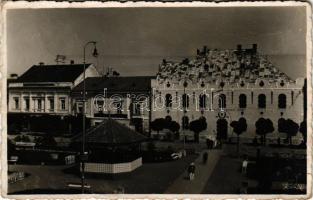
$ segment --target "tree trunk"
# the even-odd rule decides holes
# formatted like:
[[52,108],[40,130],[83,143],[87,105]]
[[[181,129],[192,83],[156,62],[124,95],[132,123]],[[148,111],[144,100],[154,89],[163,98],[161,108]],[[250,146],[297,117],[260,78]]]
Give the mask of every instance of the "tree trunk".
[[195,131],[194,138],[195,142],[199,143],[199,133],[196,133]]
[[239,155],[239,142],[240,138],[238,134],[237,136],[237,155]]
[[263,135],[264,139],[263,140],[264,144],[262,145],[266,146],[266,134]]
[[289,136],[289,144],[291,147],[292,143],[292,136]]

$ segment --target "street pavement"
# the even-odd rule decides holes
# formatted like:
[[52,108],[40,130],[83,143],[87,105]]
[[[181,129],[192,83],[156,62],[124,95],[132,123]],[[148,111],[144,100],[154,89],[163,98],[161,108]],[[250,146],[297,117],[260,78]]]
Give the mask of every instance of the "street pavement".
[[[176,178],[182,174],[189,164],[196,159],[196,155],[191,155],[175,161],[155,163],[147,163],[129,174],[121,177],[106,177],[101,175],[89,176],[86,177],[86,181],[91,187],[93,193],[99,193],[103,194],[108,193],[113,193],[113,191],[119,187],[123,187],[125,189],[125,193],[134,194],[140,194],[163,193]],[[67,173],[63,170],[70,168],[70,166],[55,166],[25,165],[9,165],[9,169],[12,171],[23,171],[31,175],[22,180],[9,185],[8,192],[11,193],[29,193],[29,191],[36,190],[36,191],[43,190],[53,193],[56,191],[68,190],[67,183],[80,183],[80,178],[77,174]]]
[[[249,186],[255,184],[253,180],[247,180],[247,177],[241,173],[242,158],[236,153],[236,145],[223,145],[223,149],[205,150],[199,148],[195,149],[198,155],[189,155],[178,160],[169,162],[153,163],[149,163],[145,164],[126,177],[117,178],[97,177],[87,177],[87,182],[92,188],[92,192],[97,193],[112,193],[116,188],[121,186],[125,189],[125,193],[134,194],[156,194],[160,193],[171,194],[232,194],[237,193],[240,186],[243,181],[249,181]],[[80,182],[79,176],[71,173],[65,173],[64,170],[70,166],[49,166],[27,165],[9,165],[11,171],[24,171],[30,174],[30,176],[21,181],[13,184],[9,184],[9,192],[14,193],[37,189],[59,190],[63,189],[67,189],[67,182]],[[191,181],[188,178],[187,168],[191,162],[195,162],[196,168],[195,179]],[[206,164],[202,164],[202,155],[206,150],[208,153],[208,159]],[[255,155],[256,148],[248,146],[251,151],[251,155]],[[280,149],[266,147],[268,151],[277,151]],[[242,148],[240,153],[247,153],[246,149]],[[190,148],[195,144],[188,144],[185,146]],[[166,148],[168,143],[161,144]]]
[[[185,171],[185,172],[181,174],[165,192],[165,194],[198,194],[202,193],[203,190],[207,183],[207,182],[211,175],[222,153],[222,150],[218,149],[214,149],[212,150],[203,150],[197,159],[194,161],[196,169],[195,172],[195,179],[193,180],[189,180],[188,176],[187,167]],[[208,152],[208,159],[205,165],[202,161],[202,156],[204,152]]]

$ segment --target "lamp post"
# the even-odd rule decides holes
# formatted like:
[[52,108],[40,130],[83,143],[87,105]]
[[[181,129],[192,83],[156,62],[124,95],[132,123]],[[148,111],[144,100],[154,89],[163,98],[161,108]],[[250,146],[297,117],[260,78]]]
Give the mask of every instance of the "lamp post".
[[185,122],[186,118],[185,119],[186,115],[185,117],[186,108],[188,103],[187,104],[188,99],[186,95],[186,94],[185,90],[188,84],[186,80],[185,80],[183,84],[184,89],[183,102],[183,122],[182,127],[184,139],[183,142],[183,147],[184,151],[183,152],[184,156],[186,156],[186,150],[185,145],[186,141],[185,130],[185,126],[186,120]]
[[83,65],[84,69],[83,74],[83,128],[82,143],[81,162],[82,166],[81,164],[81,189],[83,194],[85,191],[85,162],[88,158],[87,157],[87,152],[85,152],[85,143],[86,125],[86,112],[85,114],[86,106],[86,86],[85,82],[86,76],[86,49],[88,45],[92,44],[94,47],[93,56],[97,58],[98,54],[96,47],[96,42],[94,41],[89,41],[84,45],[83,52]]

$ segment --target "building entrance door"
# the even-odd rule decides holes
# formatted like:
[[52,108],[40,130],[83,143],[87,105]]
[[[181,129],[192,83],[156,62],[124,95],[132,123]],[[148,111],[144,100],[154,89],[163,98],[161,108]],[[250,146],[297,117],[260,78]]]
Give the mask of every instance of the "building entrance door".
[[220,140],[225,140],[227,139],[228,131],[228,123],[226,119],[218,119],[217,122],[217,129],[216,127],[217,133],[217,139]]
[[141,118],[134,118],[131,120],[131,124],[134,125],[135,129],[135,131],[142,133],[143,131],[143,119]]

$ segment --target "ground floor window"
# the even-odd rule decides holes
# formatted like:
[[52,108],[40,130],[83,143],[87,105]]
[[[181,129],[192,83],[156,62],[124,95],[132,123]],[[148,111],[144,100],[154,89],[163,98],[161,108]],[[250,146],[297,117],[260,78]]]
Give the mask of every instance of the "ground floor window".
[[49,98],[49,110],[52,111],[54,110],[54,99],[53,98]]
[[30,101],[29,97],[25,97],[24,99],[25,103],[25,109],[27,112],[30,108]]
[[20,106],[19,105],[19,97],[14,97],[15,109],[18,110]]
[[60,104],[61,110],[66,110],[65,98],[60,98]]
[[38,111],[41,111],[42,109],[42,101],[43,100],[39,99],[37,101],[37,107]]

